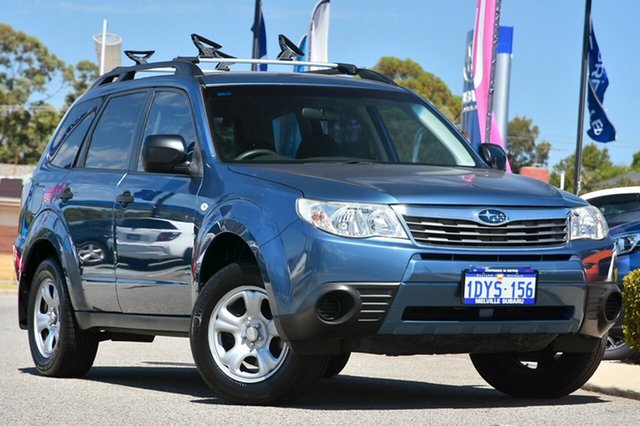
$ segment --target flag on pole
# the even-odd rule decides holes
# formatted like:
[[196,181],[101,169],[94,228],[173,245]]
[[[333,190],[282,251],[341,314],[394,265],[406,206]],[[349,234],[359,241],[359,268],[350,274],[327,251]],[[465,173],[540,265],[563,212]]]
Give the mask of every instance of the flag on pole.
[[308,55],[309,61],[316,62],[328,62],[328,44],[330,0],[319,0],[312,11],[310,26],[308,36]]
[[[257,37],[258,50],[256,59],[266,59],[267,52],[266,29],[264,19],[262,12],[260,10],[260,18],[259,29],[257,33],[255,33],[254,26],[252,26],[251,31],[258,36]],[[259,64],[259,71],[267,71],[267,64]]]
[[598,142],[607,143],[615,140],[616,132],[603,107],[604,95],[609,83],[607,75],[593,29],[593,25],[590,21],[588,65],[589,71],[587,94],[587,98],[590,128],[587,132],[590,138]]
[[[259,43],[259,59],[267,59],[267,47],[266,32],[266,28],[264,18],[262,12],[260,14]],[[261,72],[267,70],[267,64],[260,64],[259,68]]]
[[[267,50],[266,33],[266,29],[261,7],[261,0],[255,0],[255,7],[254,22],[251,28],[253,35],[252,58],[257,59],[266,59]],[[267,64],[260,64],[258,69],[257,64],[252,64],[252,70],[259,69],[261,71],[267,71]]]

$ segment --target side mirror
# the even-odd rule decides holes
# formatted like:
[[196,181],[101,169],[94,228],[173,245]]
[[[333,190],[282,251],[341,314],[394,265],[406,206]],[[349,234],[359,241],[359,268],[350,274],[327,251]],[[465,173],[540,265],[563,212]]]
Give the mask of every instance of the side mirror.
[[144,170],[148,172],[167,173],[178,173],[189,174],[189,166],[186,154],[186,145],[184,139],[179,135],[150,135],[144,141],[142,149],[142,162]]
[[499,145],[490,143],[482,143],[479,148],[479,152],[481,156],[485,161],[488,164],[494,169],[504,171],[506,171],[507,155],[503,148]]

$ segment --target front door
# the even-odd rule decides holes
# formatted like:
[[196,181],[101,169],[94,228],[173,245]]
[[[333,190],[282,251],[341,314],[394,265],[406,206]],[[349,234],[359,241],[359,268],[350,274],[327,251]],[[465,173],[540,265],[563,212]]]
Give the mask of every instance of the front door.
[[[121,201],[116,203],[115,218],[117,293],[123,312],[162,315],[190,315],[192,306],[191,291],[193,276],[191,263],[195,231],[194,227],[196,197],[202,178],[185,174],[145,173],[139,153],[136,167],[119,183],[117,191]],[[181,135],[185,141],[191,158],[196,147],[196,135],[191,107],[187,95],[181,91],[158,90],[154,94],[142,141],[151,135]]]

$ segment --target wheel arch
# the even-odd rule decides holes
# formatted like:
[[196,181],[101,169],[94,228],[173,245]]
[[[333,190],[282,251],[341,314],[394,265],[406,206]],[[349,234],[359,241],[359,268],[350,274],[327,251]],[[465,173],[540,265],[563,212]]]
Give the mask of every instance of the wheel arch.
[[51,210],[45,210],[38,215],[31,224],[29,232],[26,238],[25,249],[22,255],[22,270],[18,283],[18,314],[20,327],[24,329],[27,325],[27,310],[28,298],[33,276],[39,264],[46,258],[53,258],[59,263],[64,274],[66,287],[70,297],[73,310],[84,305],[84,297],[82,293],[79,266],[70,238],[62,221]]
[[198,260],[199,265],[197,282],[199,289],[216,273],[226,266],[234,262],[243,261],[250,261],[256,263],[264,277],[264,273],[258,262],[259,252],[257,255],[251,244],[237,234],[232,232],[222,232],[214,237],[209,243]]

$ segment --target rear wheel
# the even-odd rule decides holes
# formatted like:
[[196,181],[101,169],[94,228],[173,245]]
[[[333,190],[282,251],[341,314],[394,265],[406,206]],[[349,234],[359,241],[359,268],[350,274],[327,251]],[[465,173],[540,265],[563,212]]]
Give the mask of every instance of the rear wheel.
[[85,374],[91,367],[96,355],[98,344],[98,334],[80,330],[75,320],[64,280],[64,275],[57,261],[50,259],[45,259],[38,267],[34,275],[29,296],[28,327],[30,350],[37,370],[44,375],[58,377],[79,377]]
[[214,275],[207,283],[198,297],[193,311],[190,338],[192,352],[199,371],[205,382],[221,397],[231,402],[247,404],[271,404],[285,402],[300,396],[315,383],[325,370],[327,357],[298,357],[280,337],[275,325],[268,298],[259,271],[255,265],[246,263],[235,263],[227,266]]
[[555,398],[565,396],[573,392],[586,383],[598,367],[603,355],[605,346],[605,339],[602,339],[598,349],[589,353],[557,353],[544,350],[539,352],[523,353],[518,354],[514,353],[470,354],[474,366],[483,379],[497,390],[516,397],[529,398]]

